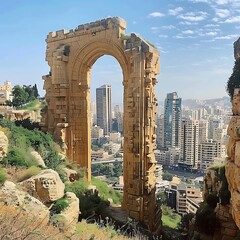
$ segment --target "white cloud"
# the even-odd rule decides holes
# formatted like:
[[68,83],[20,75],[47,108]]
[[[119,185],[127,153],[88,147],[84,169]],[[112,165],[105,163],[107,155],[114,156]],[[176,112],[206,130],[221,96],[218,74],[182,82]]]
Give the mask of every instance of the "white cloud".
[[208,3],[210,1],[206,0],[190,0],[191,2],[198,3]]
[[158,12],[153,12],[148,15],[150,17],[161,17],[165,16],[165,14]]
[[219,5],[227,5],[228,4],[232,6],[233,7],[239,7],[240,5],[240,0],[218,0],[214,1],[212,0],[213,2],[214,3],[215,3]]
[[215,17],[216,18],[211,19],[215,22],[219,22],[220,20],[220,19]]
[[174,9],[170,9],[169,11],[169,15],[173,15],[173,16],[177,15],[184,10],[183,9],[182,7],[178,7]]
[[225,20],[226,23],[239,23],[240,21],[240,16],[233,16],[235,17],[231,17]]
[[173,37],[179,39],[184,39],[191,38],[192,39],[197,37],[190,35],[177,35]]
[[185,37],[181,35],[177,35],[173,38],[181,39],[185,38]]
[[168,38],[168,35],[158,35],[159,38]]
[[214,36],[218,35],[218,33],[213,31],[209,31],[211,32],[201,32],[200,31],[199,36],[203,37],[206,36]]
[[222,40],[227,40],[236,38],[240,35],[236,34],[231,34],[223,36],[215,37],[215,39]]
[[176,27],[172,25],[165,25],[167,26],[162,26],[162,29],[170,29],[168,30],[172,29],[175,29]]
[[225,18],[229,16],[230,15],[230,11],[226,9],[215,9],[216,13],[217,16],[221,18]]
[[188,21],[195,22],[203,21],[205,18],[206,20],[206,18],[208,14],[205,12],[199,12],[193,13],[195,12],[190,12],[188,13],[184,14],[186,15],[179,15],[178,18]]
[[219,25],[217,24],[206,24],[204,27],[208,28],[213,27],[219,27]]
[[222,5],[227,4],[232,1],[230,0],[216,0],[216,4]]
[[161,27],[150,27],[152,28],[150,29],[155,31],[161,29]]
[[181,32],[183,33],[181,34],[193,34],[195,33],[191,30],[186,30]]
[[204,35],[209,36],[215,36],[219,33],[215,32],[208,32]]
[[182,21],[178,23],[181,25],[186,25],[187,26],[196,25],[199,23],[195,22]]

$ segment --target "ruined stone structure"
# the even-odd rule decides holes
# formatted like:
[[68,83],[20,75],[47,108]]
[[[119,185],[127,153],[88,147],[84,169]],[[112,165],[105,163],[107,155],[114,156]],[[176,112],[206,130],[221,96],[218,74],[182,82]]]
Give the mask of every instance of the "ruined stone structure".
[[[229,186],[229,189],[231,193],[231,202],[232,214],[233,218],[237,225],[240,229],[240,89],[235,89],[234,94],[232,101],[232,111],[233,115],[230,121],[228,129],[228,134],[230,137],[227,150],[228,157],[226,161],[226,175]],[[236,60],[240,55],[240,39],[234,43],[234,53]]]
[[118,17],[114,17],[78,26],[75,30],[51,32],[46,38],[47,46],[46,59],[50,67],[50,74],[43,77],[46,94],[47,108],[42,120],[43,129],[52,133],[57,141],[61,143],[66,152],[68,159],[76,163],[81,167],[86,168],[89,181],[91,176],[91,162],[90,155],[91,151],[90,132],[90,75],[92,66],[98,58],[104,55],[111,55],[117,59],[122,69],[123,75],[124,97],[124,186],[123,207],[129,216],[143,223],[152,231],[158,231],[161,226],[161,212],[156,208],[155,195],[155,177],[154,173],[156,162],[153,151],[156,143],[156,125],[155,118],[157,101],[154,90],[154,86],[157,82],[156,76],[159,72],[159,54],[155,47],[136,34],[125,35],[126,22]]

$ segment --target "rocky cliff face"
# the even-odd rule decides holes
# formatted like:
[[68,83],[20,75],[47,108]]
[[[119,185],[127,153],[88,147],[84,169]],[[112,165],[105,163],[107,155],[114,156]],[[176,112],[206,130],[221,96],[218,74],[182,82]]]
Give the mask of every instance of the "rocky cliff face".
[[236,239],[240,234],[240,232],[233,218],[232,211],[232,206],[229,200],[231,196],[228,190],[228,184],[226,180],[225,173],[226,166],[218,166],[208,169],[205,175],[204,180],[204,189],[203,194],[204,200],[210,194],[218,195],[219,199],[219,203],[215,209],[216,219],[217,223],[216,228],[213,235],[211,236],[199,234],[199,238],[204,240],[208,239],[215,240]]
[[240,228],[240,93],[237,91],[235,91],[232,103],[233,103],[233,115],[228,128],[228,134],[230,137],[228,144],[227,153],[228,156],[226,160],[226,174],[227,180],[229,184],[229,189],[231,193],[231,197],[232,213],[234,219],[238,227]]
[[[240,89],[235,89],[234,94],[232,101],[232,111],[233,115],[230,122],[228,129],[228,134],[230,137],[228,144],[227,151],[228,156],[226,160],[226,177],[229,185],[229,189],[231,193],[231,210],[233,218],[239,229],[240,227]],[[240,58],[240,37],[234,44],[234,53],[235,59]]]

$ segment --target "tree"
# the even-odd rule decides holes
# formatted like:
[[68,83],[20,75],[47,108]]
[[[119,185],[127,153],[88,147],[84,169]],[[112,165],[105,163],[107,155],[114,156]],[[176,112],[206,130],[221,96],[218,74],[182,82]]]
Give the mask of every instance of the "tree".
[[231,98],[231,100],[233,99],[234,89],[235,88],[240,88],[240,58],[238,58],[235,62],[234,69],[233,67],[233,72],[230,77],[227,83],[226,89],[228,93]]
[[33,101],[35,98],[34,94],[34,90],[32,86],[31,85],[25,86],[27,85],[23,85],[23,87],[24,91],[28,94],[28,98],[27,101],[30,102],[28,101]]
[[34,97],[37,98],[39,97],[38,88],[37,90],[37,86],[35,83],[33,87]]
[[163,172],[162,176],[163,180],[172,181],[173,177],[173,174],[170,173],[166,171],[167,172]]
[[165,192],[158,192],[156,196],[157,198],[157,203],[159,206],[163,205],[167,205],[167,197]]
[[14,87],[12,92],[13,94],[13,106],[20,106],[27,102],[28,98],[28,95],[22,87],[18,85],[17,85],[15,86]]

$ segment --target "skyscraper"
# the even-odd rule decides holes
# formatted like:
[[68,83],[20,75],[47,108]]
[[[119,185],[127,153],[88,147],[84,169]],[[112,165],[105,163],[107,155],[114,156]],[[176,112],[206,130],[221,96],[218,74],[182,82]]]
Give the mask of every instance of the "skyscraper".
[[181,103],[182,99],[177,97],[179,96],[176,94],[178,93],[174,92],[173,93],[169,93],[167,94],[167,98],[165,99],[164,114],[164,127],[163,125],[164,131],[164,138],[163,136],[164,147],[166,150],[171,147],[180,147],[181,131],[181,109],[182,111]]
[[181,139],[182,158],[178,165],[180,165],[186,167],[193,168],[197,168],[199,167],[198,162],[198,154],[199,134],[199,121],[197,120],[183,120],[182,123],[182,127],[181,132],[182,130]]
[[109,135],[109,134],[111,131],[112,114],[111,103],[111,86],[109,85],[104,85],[96,89],[96,95],[97,115],[97,125],[103,129],[105,135]]

